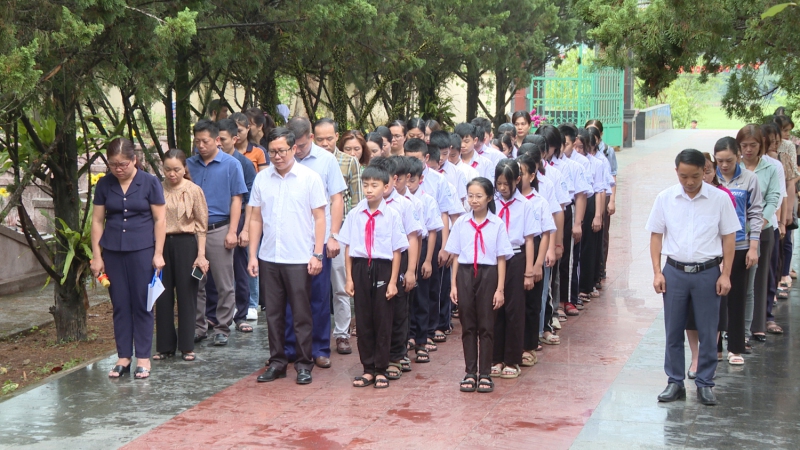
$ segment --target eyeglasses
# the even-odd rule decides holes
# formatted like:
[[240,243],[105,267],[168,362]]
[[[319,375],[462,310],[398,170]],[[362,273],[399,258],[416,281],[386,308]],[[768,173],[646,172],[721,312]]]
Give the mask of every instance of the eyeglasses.
[[403,135],[392,135],[392,140],[399,140],[403,138]]
[[112,163],[108,163],[108,166],[112,169],[125,169],[130,165],[131,161],[124,161],[126,162]]
[[273,158],[277,156],[285,157],[291,149],[291,148],[287,149],[273,150],[268,150],[268,153],[271,158]]

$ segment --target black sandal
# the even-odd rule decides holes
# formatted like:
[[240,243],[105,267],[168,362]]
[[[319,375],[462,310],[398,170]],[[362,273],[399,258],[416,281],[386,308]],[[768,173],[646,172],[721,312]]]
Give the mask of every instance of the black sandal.
[[152,355],[152,359],[158,361],[162,361],[175,356],[175,352],[173,351],[171,352],[159,352],[153,356]]
[[489,393],[493,392],[494,384],[490,377],[481,377],[478,386],[477,391],[480,393]]
[[403,359],[398,362],[401,366],[401,371],[404,372],[408,372],[412,371],[411,362],[409,358],[408,357],[404,357]]
[[374,388],[377,389],[384,389],[389,387],[389,381],[387,377],[379,378],[376,376],[374,384]]
[[438,350],[438,346],[434,343],[433,339],[428,338],[426,343],[425,345],[425,349],[429,352],[433,352]]
[[[402,375],[402,369],[400,363],[389,362],[389,368],[386,372],[386,378],[393,380],[399,380]],[[397,369],[392,371],[392,368]]]
[[434,337],[433,336],[432,341],[438,343],[442,343],[447,341],[447,336],[444,332],[437,330],[436,331]]
[[[354,379],[353,387],[360,388],[366,387],[374,383],[375,381],[375,375],[366,373],[362,376],[356,377]],[[363,384],[354,384],[357,382],[361,382]],[[366,378],[366,376],[372,376],[372,378]]]
[[[149,378],[150,374],[150,369],[149,369],[142,367],[137,367],[134,373],[134,378],[137,379],[145,379]],[[136,376],[138,375],[143,375],[141,376]]]
[[196,358],[196,353],[194,352],[182,352],[182,356],[181,356],[184,361],[194,361]]
[[[114,366],[111,370],[109,374],[109,378],[120,378],[122,375],[131,373],[130,372],[130,362],[127,366],[119,365]],[[111,376],[110,373],[116,373],[119,375],[115,376]]]
[[252,333],[253,331],[253,327],[249,324],[246,322],[240,322],[236,327],[237,331],[243,332],[246,333]]
[[430,357],[429,352],[423,347],[421,347],[416,350],[416,355],[415,362],[418,363],[426,363],[430,362]]
[[474,374],[467,374],[460,383],[460,392],[475,392],[476,386],[477,376]]

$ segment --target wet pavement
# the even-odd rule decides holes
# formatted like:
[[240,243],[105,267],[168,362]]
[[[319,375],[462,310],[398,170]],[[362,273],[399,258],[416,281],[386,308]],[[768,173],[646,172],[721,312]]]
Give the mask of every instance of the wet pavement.
[[563,324],[561,346],[546,346],[534,368],[523,368],[523,376],[514,380],[497,380],[494,394],[460,393],[457,388],[464,368],[458,324],[455,333],[432,354],[430,364],[414,364],[412,370],[385,390],[351,388],[352,378],[361,374],[357,355],[332,355],[332,369],[314,369],[312,385],[296,386],[291,368],[286,379],[260,384],[255,381],[267,356],[263,317],[254,334],[233,333],[229,347],[217,348],[201,344],[196,363],[174,360],[154,364],[151,380],[108,380],[106,374],[115,359],[106,359],[0,403],[0,448],[103,447],[147,448],[372,448],[381,447],[414,449],[497,448],[727,448],[800,448],[798,389],[791,371],[796,368],[791,330],[800,326],[790,312],[798,301],[797,290],[774,310],[787,334],[756,345],[743,368],[720,363],[716,390],[721,405],[706,408],[695,401],[693,385],[687,383],[688,400],[660,406],[655,399],[667,382],[663,370],[664,339],[661,298],[652,292],[648,233],[643,229],[654,197],[661,190],[675,182],[674,157],[682,148],[710,149],[723,132],[705,131],[671,131],[619,153],[620,173],[616,216],[612,220],[612,243],[606,288],[580,315]]

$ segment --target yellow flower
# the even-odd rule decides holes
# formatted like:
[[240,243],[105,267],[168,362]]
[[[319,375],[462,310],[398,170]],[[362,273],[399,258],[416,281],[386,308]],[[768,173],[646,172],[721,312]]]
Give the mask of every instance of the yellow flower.
[[104,178],[105,173],[100,173],[92,175],[91,175],[90,179],[90,183],[93,187],[103,176]]
[[0,197],[5,198],[9,197],[10,194],[9,193],[6,188],[0,188]]

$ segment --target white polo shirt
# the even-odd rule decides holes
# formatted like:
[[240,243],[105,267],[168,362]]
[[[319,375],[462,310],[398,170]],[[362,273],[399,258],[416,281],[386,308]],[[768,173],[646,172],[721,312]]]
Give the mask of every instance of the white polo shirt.
[[[386,204],[383,199],[377,209],[379,213],[374,217],[375,221],[371,257],[373,259],[392,260],[394,251],[405,251],[408,247],[408,241],[403,229],[400,216],[398,212]],[[346,218],[339,234],[339,242],[349,247],[348,255],[353,258],[369,258],[371,254],[367,253],[366,233],[367,225],[370,217],[367,199],[362,199],[351,211]]]
[[700,192],[693,199],[689,198],[679,183],[658,193],[645,228],[652,233],[664,234],[661,254],[683,263],[702,263],[723,255],[721,236],[739,231],[741,226],[732,203],[728,194],[703,182]]
[[258,253],[258,258],[267,262],[283,264],[306,264],[312,256],[315,242],[315,225],[312,210],[329,204],[321,177],[313,170],[295,161],[285,176],[279,174],[272,164],[266,170],[259,172],[254,180],[249,202],[250,206],[260,208],[263,238]]
[[[406,192],[406,198],[413,198],[419,200],[422,205],[422,213],[423,224],[428,232],[437,232],[443,229],[443,223],[441,218],[441,214],[438,210],[435,200],[420,187],[413,195],[408,189]],[[423,234],[423,239],[428,237],[427,233]]]
[[449,187],[449,184],[443,175],[436,171],[426,167],[423,172],[424,178],[422,183],[426,192],[436,200],[440,213],[447,213],[454,208],[453,203],[459,201],[455,201]]
[[[467,178],[465,171],[461,170],[455,165],[448,160],[445,160],[438,172],[443,175],[448,182],[456,188],[457,199],[460,201],[466,197],[466,183],[473,178]],[[462,164],[459,159],[459,165],[464,165]],[[477,172],[473,172],[476,174],[477,177]],[[465,164],[464,167],[468,167]],[[471,170],[475,170],[470,168]]]
[[473,153],[471,160],[467,161],[462,158],[462,162],[467,165],[475,169],[479,174],[479,175],[488,179],[494,184],[494,179],[495,165],[488,159],[480,155],[476,152]]
[[540,222],[536,220],[533,207],[523,195],[517,190],[512,197],[507,201],[498,193],[495,197],[495,203],[498,217],[504,222],[508,233],[510,242],[513,247],[519,247],[523,245],[526,237],[531,235],[537,236],[541,233]]
[[420,235],[424,232],[424,228],[411,201],[398,193],[394,188],[392,191],[384,200],[388,206],[394,209],[400,216],[404,232],[408,235],[417,234],[415,235]]
[[[511,258],[514,254],[504,222],[488,211],[485,220],[490,222],[480,229],[483,240],[483,247],[478,240],[478,251],[476,260],[475,244],[478,233],[474,226],[469,221],[474,220],[473,213],[471,212],[460,217],[455,222],[445,248],[447,252],[457,255],[459,264],[472,266],[475,262],[485,265],[497,265],[497,257]],[[483,222],[479,223],[475,222],[477,226],[481,226]]]

